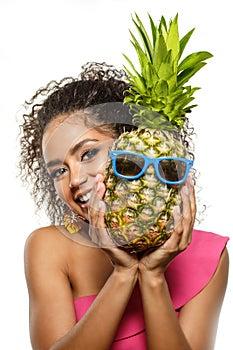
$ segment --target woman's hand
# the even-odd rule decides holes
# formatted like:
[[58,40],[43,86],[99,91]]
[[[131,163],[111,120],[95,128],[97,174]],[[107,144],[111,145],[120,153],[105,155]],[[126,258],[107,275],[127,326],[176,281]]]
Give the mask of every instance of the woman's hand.
[[175,228],[171,236],[162,246],[155,250],[151,252],[146,253],[141,259],[139,263],[139,269],[140,273],[145,273],[145,271],[151,271],[156,274],[160,275],[164,273],[168,265],[178,254],[186,249],[191,242],[192,238],[192,233],[195,220],[196,210],[196,203],[195,198],[194,187],[191,182],[189,177],[185,184],[181,190],[181,195],[183,206],[183,210],[181,214],[178,206],[174,211],[174,226]]
[[103,198],[105,191],[104,178],[100,173],[96,177],[96,182],[92,192],[91,198],[89,204],[89,235],[92,241],[103,250],[107,254],[113,265],[115,269],[119,271],[123,271],[132,272],[136,277],[138,269],[138,260],[136,254],[130,254],[125,251],[116,245],[111,238],[108,233],[105,223],[105,219],[106,207]]
[[181,191],[181,195],[183,206],[182,214],[181,214],[178,206],[174,211],[174,224],[175,228],[171,236],[162,246],[151,252],[146,252],[139,261],[136,254],[130,254],[118,247],[112,240],[108,234],[105,224],[105,204],[102,199],[105,192],[105,186],[103,182],[103,176],[99,174],[97,175],[96,184],[90,201],[89,210],[89,219],[90,225],[89,234],[92,241],[105,251],[116,269],[131,269],[135,272],[145,273],[147,271],[151,271],[156,274],[160,275],[164,273],[168,265],[178,254],[186,249],[191,242],[192,238],[192,233],[195,220],[196,210],[196,205],[194,187],[191,183],[190,179],[187,180]]

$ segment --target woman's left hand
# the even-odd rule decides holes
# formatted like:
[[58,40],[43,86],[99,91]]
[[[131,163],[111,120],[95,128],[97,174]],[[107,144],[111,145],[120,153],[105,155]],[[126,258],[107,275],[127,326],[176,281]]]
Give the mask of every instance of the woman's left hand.
[[130,254],[125,251],[118,246],[111,238],[106,227],[105,222],[106,208],[105,204],[103,200],[104,194],[106,189],[103,181],[104,177],[99,173],[96,178],[96,184],[93,189],[91,198],[89,204],[89,235],[91,240],[100,248],[106,253],[112,264],[117,271],[126,272],[134,275],[135,276],[137,275],[138,267],[138,260],[136,254]]
[[166,269],[168,265],[176,256],[187,248],[191,242],[192,238],[192,233],[195,220],[196,210],[196,204],[195,197],[194,188],[189,177],[181,190],[181,195],[183,207],[182,213],[180,213],[179,207],[176,207],[174,211],[174,230],[171,236],[162,246],[155,250],[151,252],[146,252],[144,256],[140,259],[139,265],[139,269],[140,273],[144,273],[146,271],[152,271],[158,275],[163,274]]

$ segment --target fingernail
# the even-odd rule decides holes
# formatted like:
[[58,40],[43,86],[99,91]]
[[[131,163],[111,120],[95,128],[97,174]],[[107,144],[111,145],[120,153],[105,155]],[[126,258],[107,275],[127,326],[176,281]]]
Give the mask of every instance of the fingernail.
[[98,207],[101,212],[105,212],[105,205],[103,201],[100,201],[98,205]]
[[99,191],[101,186],[101,182],[98,182],[97,184],[96,191],[98,192]]
[[190,175],[188,178],[188,184],[191,184],[189,185],[194,186],[194,181],[192,177]]
[[183,192],[187,195],[189,195],[189,189],[187,185],[184,185],[183,188]]
[[178,206],[176,206],[173,208],[173,212],[176,214],[180,214],[181,212],[180,206],[176,205]]
[[101,178],[101,174],[98,173],[95,178],[95,183],[98,183],[99,182]]

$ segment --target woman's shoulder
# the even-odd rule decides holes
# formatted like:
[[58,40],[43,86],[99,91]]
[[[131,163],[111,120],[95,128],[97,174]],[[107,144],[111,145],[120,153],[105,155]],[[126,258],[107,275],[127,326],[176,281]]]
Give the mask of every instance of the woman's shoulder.
[[36,229],[30,234],[26,240],[25,245],[25,258],[31,261],[39,261],[43,259],[44,261],[53,260],[57,261],[63,259],[68,253],[70,246],[72,242],[64,236],[57,226],[51,225],[52,226],[47,226]]
[[34,261],[37,256],[40,260],[41,258],[48,259],[54,259],[61,261],[65,259],[68,261],[73,257],[77,257],[81,254],[83,256],[90,253],[89,249],[94,247],[95,245],[91,242],[86,233],[81,233],[76,235],[72,235],[68,233],[64,226],[49,225],[49,226],[41,227],[36,229],[30,234],[26,240],[25,245],[25,255],[31,257]]
[[40,246],[54,244],[59,244],[60,240],[62,239],[62,235],[60,233],[56,225],[49,225],[51,226],[46,226],[38,228],[31,232],[29,236],[28,236],[26,240],[25,247],[33,247],[35,244],[38,248],[38,244]]

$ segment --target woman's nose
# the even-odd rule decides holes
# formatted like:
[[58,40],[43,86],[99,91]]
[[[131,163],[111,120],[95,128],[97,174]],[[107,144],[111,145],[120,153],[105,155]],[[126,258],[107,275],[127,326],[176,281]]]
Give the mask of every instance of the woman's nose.
[[72,166],[70,166],[70,170],[69,187],[72,188],[78,187],[82,184],[86,182],[87,178],[87,174],[82,168],[80,165],[81,164],[75,163],[77,164],[72,164]]

